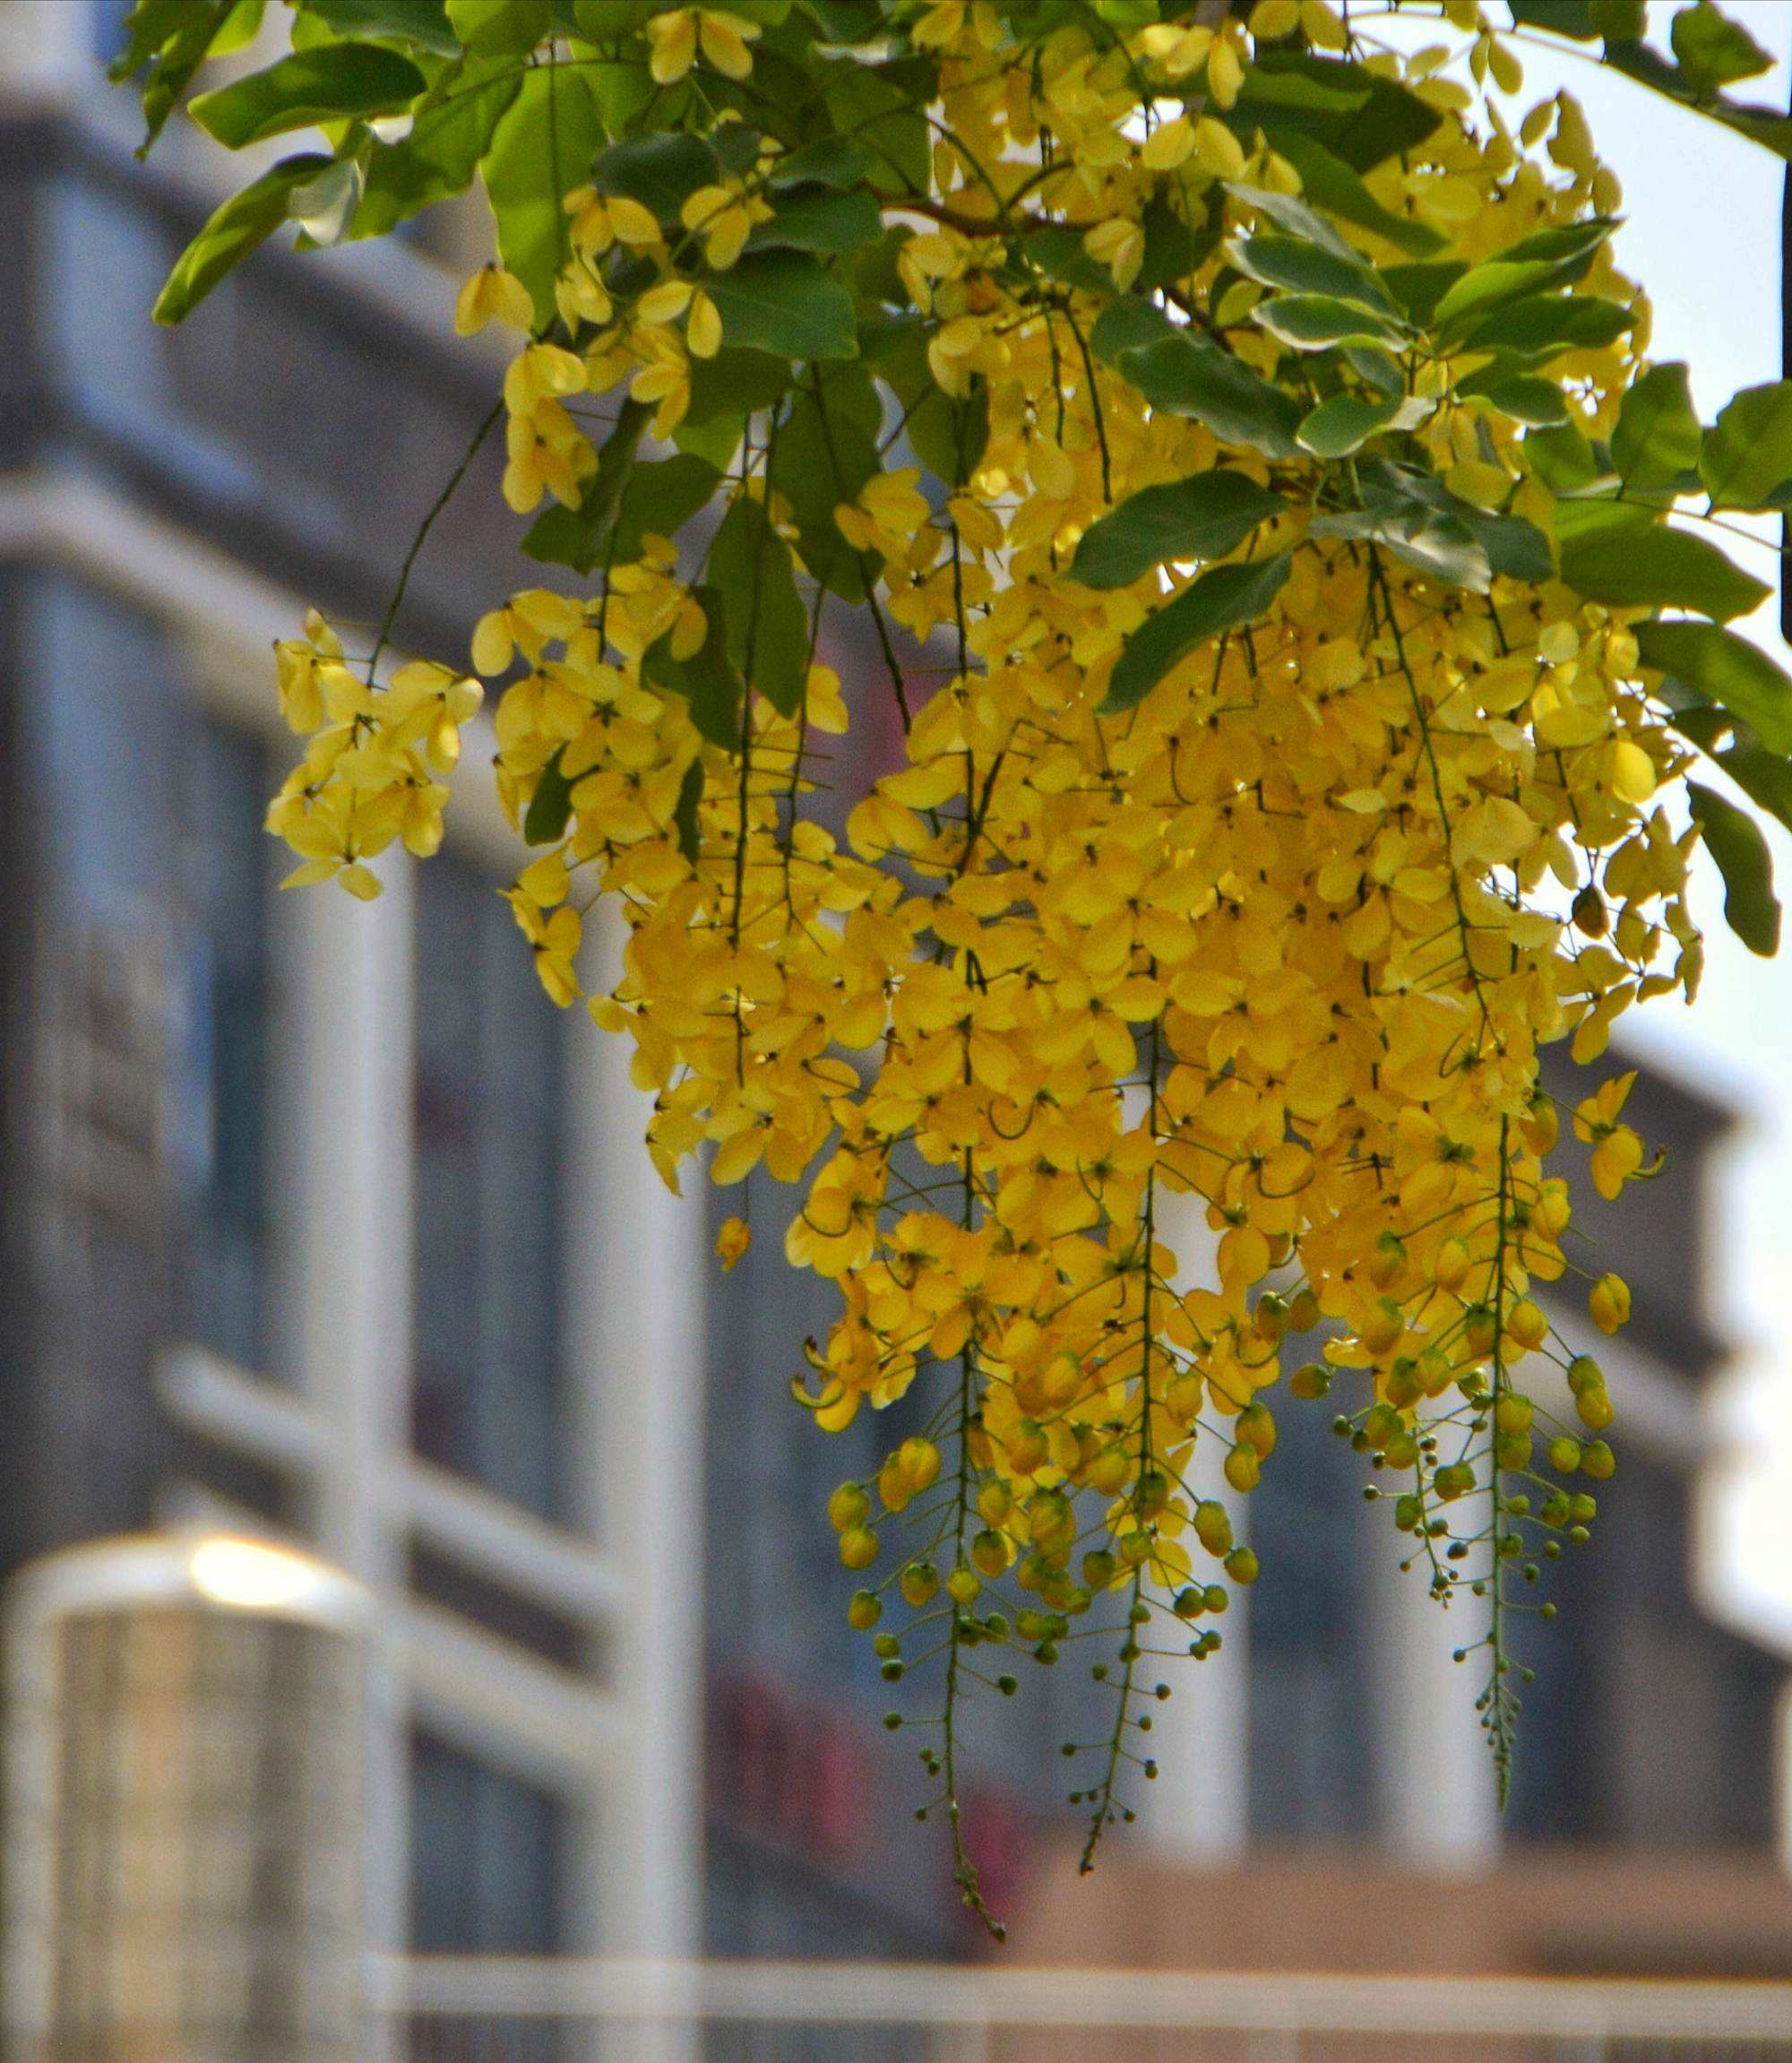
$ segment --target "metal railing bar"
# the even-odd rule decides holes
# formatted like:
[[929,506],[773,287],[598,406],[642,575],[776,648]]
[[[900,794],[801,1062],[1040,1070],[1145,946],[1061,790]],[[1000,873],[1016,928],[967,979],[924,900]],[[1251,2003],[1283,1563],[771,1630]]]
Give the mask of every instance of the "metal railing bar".
[[464,2017],[615,2021],[1015,2028],[1544,2038],[1600,2044],[1615,2040],[1792,2041],[1792,1982],[1601,1979],[1002,1968],[908,1964],[708,1963],[606,1959],[453,1956],[376,1959],[370,1971],[370,1994],[376,2011]]

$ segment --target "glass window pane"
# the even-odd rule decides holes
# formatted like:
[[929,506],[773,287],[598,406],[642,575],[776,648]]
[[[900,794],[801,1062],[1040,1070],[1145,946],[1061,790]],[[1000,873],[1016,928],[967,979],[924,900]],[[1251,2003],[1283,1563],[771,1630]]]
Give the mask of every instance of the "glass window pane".
[[444,852],[418,869],[415,1097],[415,1319],[414,1440],[418,1452],[547,1516],[558,1514],[564,1389],[561,1377],[561,1133],[564,1110],[564,1023],[537,983],[529,950],[491,880],[464,861]]
[[[83,1082],[61,1092],[78,1098],[83,1163],[118,1170],[109,1193],[128,1196],[166,1178],[174,1207],[174,1327],[242,1364],[265,1372],[270,1363],[267,1101],[271,1010],[269,923],[280,854],[262,825],[275,778],[270,756],[252,736],[208,721],[157,624],[108,595],[63,574],[45,574],[26,588],[24,648],[34,662],[24,741],[47,805],[41,818],[42,857],[56,919],[56,1007],[68,1017],[65,1040]],[[142,1147],[146,1163],[119,1159],[121,1142]]]
[[257,739],[202,720],[194,723],[187,754],[183,852],[187,922],[182,954],[179,1152],[185,1176],[179,1325],[183,1332],[248,1367],[265,1372],[271,1361],[268,1106],[272,1003],[269,919],[280,858],[263,824],[274,782],[270,758]]
[[1360,1635],[1361,1470],[1351,1450],[1332,1437],[1322,1407],[1278,1412],[1279,1438],[1273,1465],[1249,1499],[1248,1534],[1266,1574],[1248,1596],[1250,1820],[1254,1838],[1346,1839],[1367,1833],[1372,1805],[1366,1687]]
[[562,1802],[488,1766],[426,1733],[412,1740],[410,1809],[411,1946],[416,1953],[551,1953],[564,1946],[560,1885],[567,1816]]

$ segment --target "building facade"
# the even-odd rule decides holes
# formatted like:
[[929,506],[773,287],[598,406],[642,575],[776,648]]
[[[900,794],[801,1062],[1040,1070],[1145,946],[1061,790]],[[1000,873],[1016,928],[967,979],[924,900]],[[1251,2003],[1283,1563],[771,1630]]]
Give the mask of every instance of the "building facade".
[[[640,1111],[616,1049],[546,1007],[498,890],[511,862],[488,781],[470,766],[449,849],[427,869],[394,864],[377,903],[276,893],[281,865],[260,820],[290,751],[270,699],[271,647],[314,602],[352,625],[383,611],[407,525],[435,497],[491,402],[494,361],[452,340],[452,281],[414,250],[357,250],[317,271],[280,256],[230,282],[192,325],[159,332],[147,319],[159,279],[220,191],[173,146],[140,168],[130,97],[103,83],[124,9],[94,0],[7,0],[0,7],[0,241],[9,270],[0,402],[0,778],[14,916],[0,954],[0,1141],[9,1422],[0,1564],[88,1536],[189,1521],[264,1529],[313,1543],[383,1599],[383,1696],[372,1727],[369,1859],[376,1939],[420,1948],[693,1950],[700,1942],[700,1569],[668,1546],[660,1515],[700,1501],[702,1325],[684,1285],[702,1281],[702,1213],[668,1197],[639,1156]],[[495,491],[495,461],[438,524],[397,630],[411,650],[465,650],[468,597],[532,580]]]
[[[0,832],[13,893],[0,950],[0,1296],[6,1303],[0,1570],[80,1537],[198,1519],[303,1539],[371,1585],[383,1605],[368,1854],[378,1941],[427,1949],[935,1955],[969,1950],[936,1826],[914,1824],[920,1774],[879,1723],[890,1693],[842,1616],[848,1589],[821,1506],[901,1414],[823,1440],[784,1401],[800,1338],[826,1325],[828,1289],[790,1277],[762,1195],[754,1256],[725,1279],[710,1258],[714,1203],[666,1194],[639,1149],[642,1110],[619,1047],[545,1004],[497,890],[514,854],[478,766],[463,770],[445,851],[420,868],[397,859],[371,907],[322,891],[283,898],[261,815],[292,745],[275,720],[268,647],[314,602],[348,625],[378,620],[409,522],[435,498],[490,401],[496,361],[450,335],[453,279],[418,247],[262,255],[178,331],[152,330],[147,312],[168,262],[214,198],[214,168],[172,134],[139,167],[130,100],[100,81],[124,11],[111,0],[0,0]],[[1702,1316],[1703,1191],[1723,1120],[1698,1098],[1645,1084],[1642,1123],[1676,1147],[1676,1173],[1627,1199],[1618,1233],[1637,1294],[1636,1342],[1609,1356],[1626,1441],[1595,1544],[1560,1584],[1564,1614],[1539,1644],[1512,1812],[1499,1823],[1454,1627],[1398,1569],[1399,1541],[1321,1411],[1291,1414],[1247,1524],[1267,1572],[1159,1720],[1150,1810],[1105,1864],[1133,1894],[1076,1898],[1073,1815],[1038,1805],[1093,1697],[1083,1673],[1039,1671],[969,1756],[969,1839],[1027,1953],[1186,1956],[1234,1938],[1147,1925],[1223,1875],[1238,1913],[1312,1902],[1300,1961],[1350,1960],[1365,1885],[1521,1884],[1535,1843],[1569,1843],[1583,1866],[1716,1853],[1771,1877],[1776,1662],[1711,1621],[1697,1593],[1693,1532],[1703,1385],[1722,1355]],[[401,646],[442,655],[465,648],[468,600],[538,582],[495,493],[491,453],[431,536],[398,626]],[[1209,1235],[1193,1221],[1174,1240],[1195,1266]]]

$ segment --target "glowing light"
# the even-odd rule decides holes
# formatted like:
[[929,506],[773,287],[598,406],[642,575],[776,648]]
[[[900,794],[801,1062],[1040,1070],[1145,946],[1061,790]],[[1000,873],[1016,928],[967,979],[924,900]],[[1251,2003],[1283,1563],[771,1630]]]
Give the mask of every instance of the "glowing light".
[[191,1571],[194,1587],[211,1602],[240,1609],[271,1610],[289,1607],[315,1592],[319,1574],[308,1559],[272,1546],[238,1539],[212,1539],[198,1544],[192,1552]]

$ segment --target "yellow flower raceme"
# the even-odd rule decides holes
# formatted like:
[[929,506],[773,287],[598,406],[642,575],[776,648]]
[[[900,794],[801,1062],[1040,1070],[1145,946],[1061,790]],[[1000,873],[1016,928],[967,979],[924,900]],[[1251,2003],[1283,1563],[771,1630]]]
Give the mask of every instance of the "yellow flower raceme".
[[[1236,117],[1254,47],[1242,23],[1151,22],[1105,42],[1070,24],[1038,37],[971,0],[940,0],[896,30],[937,69],[944,134],[874,296],[909,306],[883,326],[933,376],[898,415],[865,371],[816,364],[738,440],[727,535],[686,552],[649,532],[576,597],[530,589],[479,619],[474,667],[508,680],[495,715],[500,798],[544,845],[510,892],[547,994],[576,1002],[584,913],[608,897],[626,935],[620,966],[585,1001],[598,1025],[628,1040],[654,1164],[671,1185],[694,1159],[723,1187],[762,1174],[798,1190],[784,1252],[839,1297],[792,1392],[826,1432],[915,1394],[926,1423],[831,1506],[864,1628],[904,1602],[945,1644],[1022,1647],[1041,1660],[1105,1601],[1205,1655],[1227,1589],[1256,1568],[1190,1480],[1203,1442],[1239,1493],[1275,1468],[1283,1356],[1310,1334],[1294,1398],[1331,1397],[1439,1595],[1474,1603],[1517,1556],[1573,1538],[1579,1493],[1530,1474],[1609,1472],[1604,1379],[1569,1361],[1574,1433],[1517,1378],[1556,1350],[1544,1286],[1568,1275],[1571,1212],[1541,1056],[1556,1040],[1590,1063],[1634,1003],[1696,985],[1701,948],[1684,902],[1693,834],[1672,806],[1684,757],[1641,664],[1633,609],[1585,600],[1557,578],[1441,569],[1434,535],[1348,499],[1384,460],[1337,462],[1221,410],[1184,414],[1174,382],[1104,337],[1122,317],[1148,324],[1159,357],[1224,336],[1236,391],[1310,400],[1304,348],[1257,316],[1303,222],[1299,172]],[[580,501],[597,460],[571,408],[613,413],[625,394],[703,465],[716,414],[687,417],[723,335],[720,283],[771,211],[761,164],[690,192],[670,239],[641,203],[574,191],[558,341],[530,342],[507,375],[510,502]],[[280,650],[281,703],[311,745],[274,811],[313,877],[363,887],[366,859],[396,840],[426,850],[470,690],[451,673],[366,688],[325,629]],[[1616,201],[1565,97],[1513,131],[1427,63],[1385,58],[1439,127],[1365,179],[1380,220],[1468,265],[1537,232],[1581,234]],[[902,755],[828,812],[826,753],[870,692],[820,658],[836,594],[791,583],[809,621],[807,660],[772,675],[752,645],[768,583],[708,574],[747,531],[769,565],[835,581],[841,541],[890,624],[923,651],[929,698],[901,694]],[[1525,427],[1470,377],[1485,357],[1417,351],[1393,449],[1468,512],[1548,529],[1555,495]],[[1171,651],[1152,679],[1126,686],[1143,641],[1215,568],[1170,548],[1098,583],[1090,564],[1130,497],[1220,476],[1264,513],[1218,555],[1225,581],[1274,577],[1243,624]],[[753,24],[685,8],[647,23],[652,78],[746,74]],[[1639,361],[1624,333],[1569,354],[1563,406],[1586,437],[1607,439]],[[1573,1109],[1601,1195],[1644,1171],[1622,1075]],[[1323,0],[1259,0],[1254,32],[1340,48],[1347,29]],[[1402,247],[1357,221],[1327,225],[1326,265],[1391,264]],[[1601,247],[1575,290],[1647,314]],[[1166,247],[1189,254],[1167,305],[1108,292],[1153,277]],[[1597,1329],[1624,1323],[1629,1291],[1603,1274],[1587,1299]],[[1085,1794],[1095,1831],[1116,1810],[1113,1758]],[[1487,1724],[1503,1755],[1511,1700],[1495,1660]],[[1032,263],[1022,209],[1058,234],[1051,269]],[[883,1550],[899,1515],[921,1542],[906,1561]],[[1124,1719],[1142,1635],[1120,1648]],[[727,1267],[746,1249],[744,1221],[717,1240]],[[822,479],[780,462],[787,432]],[[1502,80],[1491,45],[1469,78]]]

